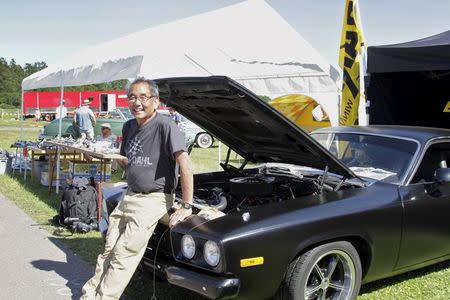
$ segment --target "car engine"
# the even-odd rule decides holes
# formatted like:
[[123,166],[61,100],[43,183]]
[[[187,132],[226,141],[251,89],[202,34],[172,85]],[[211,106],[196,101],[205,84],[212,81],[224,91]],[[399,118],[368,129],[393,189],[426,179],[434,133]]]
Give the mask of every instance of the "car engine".
[[[316,194],[320,192],[319,181],[315,178],[300,178],[287,175],[255,174],[246,174],[246,176],[232,177],[228,179],[220,181],[215,180],[211,182],[206,182],[197,184],[194,190],[194,206],[198,209],[212,208],[227,213],[234,211],[247,210],[262,205],[275,202],[279,202],[304,196]],[[180,193],[177,197],[181,197]]]

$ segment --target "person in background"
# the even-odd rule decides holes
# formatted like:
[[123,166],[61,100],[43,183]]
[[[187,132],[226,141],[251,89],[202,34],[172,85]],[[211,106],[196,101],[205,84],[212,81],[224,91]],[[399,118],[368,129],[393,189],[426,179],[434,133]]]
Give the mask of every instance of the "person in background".
[[111,126],[110,123],[105,123],[101,124],[101,134],[96,136],[95,140],[98,141],[107,141],[112,143],[112,144],[116,143],[117,137],[116,135],[112,134],[111,130]]
[[96,123],[96,119],[91,109],[89,108],[90,104],[90,100],[84,99],[81,107],[76,110],[74,116],[74,123],[79,129],[81,136],[82,141],[87,138],[89,140],[94,140],[94,127]]
[[40,121],[41,119],[41,113],[39,108],[37,108],[35,112],[35,121]]
[[81,299],[119,299],[140,262],[159,219],[173,207],[174,191],[178,184],[178,175],[180,175],[182,195],[182,200],[181,204],[170,217],[169,227],[172,227],[192,214],[193,192],[193,184],[192,165],[180,129],[171,120],[156,112],[160,102],[158,88],[155,82],[144,78],[136,78],[127,89],[129,109],[135,118],[127,121],[124,125],[122,131],[123,140],[120,154],[127,157],[122,163],[127,166],[127,177],[128,189],[126,195],[109,217],[109,223],[104,252],[98,256],[95,273],[93,277],[83,286]]
[[67,116],[67,109],[64,105],[65,101],[63,98],[62,103],[62,104],[57,107],[55,113],[55,119],[63,118]]
[[179,126],[182,121],[182,116],[177,112],[176,111],[174,108],[170,107],[169,110],[169,112],[171,117],[175,122],[178,126]]

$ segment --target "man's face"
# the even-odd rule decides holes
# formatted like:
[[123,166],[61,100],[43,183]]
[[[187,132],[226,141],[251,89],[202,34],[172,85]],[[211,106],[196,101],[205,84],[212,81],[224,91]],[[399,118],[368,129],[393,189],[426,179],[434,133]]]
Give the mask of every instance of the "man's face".
[[106,137],[111,135],[111,130],[109,128],[105,127],[103,127],[102,130],[102,135]]
[[[155,113],[156,110],[159,105],[159,98],[151,94],[148,84],[144,83],[138,83],[131,86],[130,93],[128,96],[129,100],[128,104],[131,112],[139,123],[141,124],[152,117]],[[145,101],[143,99],[146,97]]]

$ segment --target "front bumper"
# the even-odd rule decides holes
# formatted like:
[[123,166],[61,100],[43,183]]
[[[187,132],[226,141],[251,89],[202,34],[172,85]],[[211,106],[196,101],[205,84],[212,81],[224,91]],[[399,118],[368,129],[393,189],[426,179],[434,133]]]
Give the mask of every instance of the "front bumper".
[[240,280],[237,278],[233,278],[214,276],[189,270],[183,268],[172,266],[167,266],[165,269],[166,276],[169,283],[185,288],[212,299],[217,299],[232,298],[238,296],[240,285]]

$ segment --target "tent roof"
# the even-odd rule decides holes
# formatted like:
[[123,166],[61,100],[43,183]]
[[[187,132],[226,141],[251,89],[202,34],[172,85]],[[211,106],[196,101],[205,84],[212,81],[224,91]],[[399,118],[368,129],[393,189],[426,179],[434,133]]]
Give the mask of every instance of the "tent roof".
[[380,46],[374,46],[368,47],[367,58],[368,65],[367,68],[368,73],[406,72],[413,71],[429,71],[450,70],[450,30],[445,32],[421,39],[404,43]]
[[25,90],[48,87],[85,85],[135,77],[141,75],[153,78],[159,78],[179,76],[192,76],[225,75],[238,79],[308,76],[330,76],[330,66],[295,30],[264,1],[252,0],[170,23],[154,27],[85,49],[24,79],[22,86]]
[[234,5],[147,29],[85,49],[24,79],[21,86],[25,90],[49,87],[74,86],[99,83],[142,76],[149,78],[189,77],[219,75],[227,76],[237,81],[256,94],[268,96],[272,98],[287,94],[299,93],[311,96],[328,111],[331,121],[337,124],[338,116],[338,97],[339,89],[336,83],[340,74],[273,9],[264,0],[249,0]]

